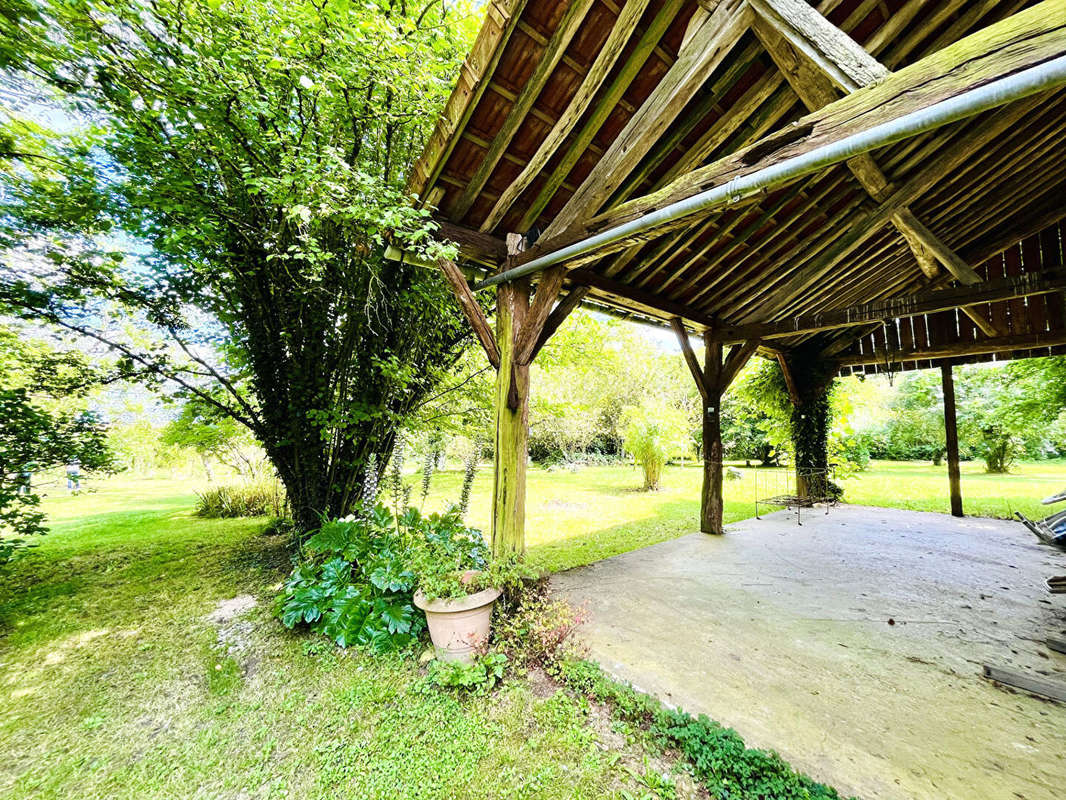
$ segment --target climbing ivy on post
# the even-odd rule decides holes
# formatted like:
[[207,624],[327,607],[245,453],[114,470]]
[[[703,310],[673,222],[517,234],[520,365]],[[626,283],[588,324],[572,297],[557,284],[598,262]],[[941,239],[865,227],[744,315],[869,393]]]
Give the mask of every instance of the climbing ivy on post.
[[793,441],[797,479],[796,494],[801,498],[828,496],[833,489],[828,478],[828,456],[830,417],[830,390],[838,368],[836,362],[826,359],[817,351],[800,348],[782,356],[779,360],[786,382],[792,406],[790,421]]

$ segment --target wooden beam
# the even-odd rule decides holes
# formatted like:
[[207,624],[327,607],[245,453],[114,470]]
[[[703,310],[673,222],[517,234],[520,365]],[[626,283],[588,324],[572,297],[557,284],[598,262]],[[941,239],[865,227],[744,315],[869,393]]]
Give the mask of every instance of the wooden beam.
[[704,336],[705,354],[704,381],[708,390],[703,399],[702,434],[704,463],[701,493],[701,532],[718,535],[724,534],[723,517],[723,449],[721,437],[721,393],[720,389],[722,373],[722,344],[706,332]]
[[750,24],[751,10],[740,0],[723,0],[692,35],[679,52],[678,58],[639,109],[631,118],[590,173],[545,230],[544,235],[548,237],[558,235],[597,213],[703,85],[717,66],[727,57]]
[[941,365],[943,398],[945,423],[946,445],[948,465],[951,515],[957,517],[962,517],[963,513],[956,414],[956,402],[951,362],[947,362]]
[[549,315],[542,328],[530,357],[530,362],[534,361],[538,353],[571,313],[580,305],[590,290],[588,286],[576,286],[568,292],[566,296],[559,302]]
[[[833,85],[835,61],[830,53],[816,59],[811,53],[818,50],[816,37],[837,42],[844,51],[848,48],[842,43],[849,43],[863,55],[859,58],[870,67],[866,81],[850,88],[837,82],[838,87],[848,92],[877,81],[889,74],[887,70],[855,44],[847,34],[839,30],[801,0],[755,0],[753,7],[758,11],[765,6],[797,6],[807,9],[800,15],[807,19],[811,46],[804,48],[797,47],[799,55],[788,47],[779,25],[772,32],[766,29],[773,18],[765,15],[752,27],[797,94],[812,112],[838,99]],[[923,273],[931,279],[938,273],[937,261],[941,263],[962,283],[977,283],[981,277],[916,218],[908,206],[904,206],[889,218],[905,239]],[[891,184],[870,154],[864,154],[845,162],[868,194],[877,202],[884,202],[892,192]],[[805,31],[801,30],[787,40],[795,46],[797,37],[802,38]],[[848,67],[846,61],[835,65],[837,74]]]
[[1066,269],[1060,267],[986,282],[975,288],[959,287],[894,298],[826,312],[795,317],[777,322],[718,328],[715,333],[725,342],[739,342],[754,338],[768,340],[868,324],[884,320],[922,315],[979,304],[1066,291]]
[[665,319],[672,317],[679,317],[699,327],[708,328],[714,327],[715,322],[710,316],[695,310],[682,303],[674,302],[657,293],[615,280],[585,269],[571,271],[567,276],[576,284],[589,286],[600,292],[626,299],[655,313]]
[[461,257],[495,268],[501,266],[506,259],[507,253],[506,243],[502,239],[443,220],[434,220],[438,228],[437,232],[438,238],[453,242],[458,245]]
[[785,352],[777,351],[776,356],[781,370],[783,374],[790,401],[794,407],[800,405],[800,397],[797,385]]
[[[609,35],[574,96],[555,124],[521,172],[500,196],[480,227],[482,231],[490,231],[498,225],[517,199],[542,172],[548,161],[581,119],[622,53],[650,0],[627,0]],[[650,42],[665,21],[665,16],[658,27],[653,21],[648,33],[632,54],[630,61],[636,61],[635,75],[643,61],[651,52],[654,42]],[[579,136],[572,150],[580,150],[578,143],[590,141],[595,132],[588,124]],[[617,80],[607,95],[617,101],[628,85]]]
[[719,392],[724,393],[729,387],[743,368],[758,349],[760,345],[759,340],[753,339],[740,344],[734,345],[725,360],[719,380]]
[[548,41],[532,74],[523,86],[500,128],[457,201],[449,208],[452,218],[460,219],[466,214],[484,187],[521,126],[534,103],[544,88],[582,23],[594,0],[576,0],[568,5],[566,12]]
[[759,16],[813,63],[843,91],[850,92],[884,78],[890,73],[849,36],[832,24],[803,0],[748,0]]
[[500,365],[500,352],[493,334],[484,314],[464,276],[455,263],[446,259],[439,259],[438,265],[451,287],[468,322],[475,333],[493,367],[499,369]]
[[422,154],[414,166],[407,184],[407,193],[421,196],[430,187],[440,174],[450,154],[459,140],[458,132],[463,129],[487,86],[503,52],[505,44],[516,26],[526,4],[526,0],[504,0],[490,3],[484,21],[470,53],[463,62],[457,82],[446,104],[443,112]]
[[[989,355],[1003,352],[1037,350],[1055,347],[1066,346],[1066,332],[1059,332],[1031,334],[1023,336],[1007,336],[926,349],[910,348],[892,353],[892,361],[897,362],[931,360],[978,355]],[[840,367],[853,366],[878,365],[884,363],[884,354],[868,353],[857,355],[847,355],[839,359]]]
[[908,229],[937,259],[961,284],[972,285],[981,282],[982,278],[974,269],[960,258],[957,254],[910,213],[909,209],[903,208],[895,217],[905,216],[906,224]]
[[517,363],[527,365],[531,361],[545,324],[559,296],[565,274],[565,270],[560,266],[545,271],[542,275],[526,318],[516,336],[515,357]]
[[681,319],[674,317],[670,319],[670,324],[676,335],[686,362],[702,398],[706,401],[709,393],[704,377],[704,372],[691,346],[688,332],[683,326]]
[[1066,703],[1066,683],[1032,676],[1028,674],[1001,668],[985,664],[983,668],[983,677],[989,680],[1034,694],[1061,702]]
[[[523,263],[718,185],[726,184],[734,177],[750,174],[804,153],[954,97],[990,81],[1039,64],[1066,53],[1066,0],[1046,0],[898,71],[877,84],[859,90],[729,156],[679,177],[661,190],[630,201],[560,235],[544,237],[517,261]],[[655,237],[671,229],[691,224],[691,218],[684,218],[612,243],[597,252],[572,260],[573,267]],[[874,216],[888,218],[916,197],[914,178],[894,193]],[[966,152],[948,154],[941,163],[966,159]],[[968,131],[969,136],[983,139],[990,130]],[[1009,106],[1008,111],[1024,106],[1025,100]],[[933,174],[936,164],[925,175]]]

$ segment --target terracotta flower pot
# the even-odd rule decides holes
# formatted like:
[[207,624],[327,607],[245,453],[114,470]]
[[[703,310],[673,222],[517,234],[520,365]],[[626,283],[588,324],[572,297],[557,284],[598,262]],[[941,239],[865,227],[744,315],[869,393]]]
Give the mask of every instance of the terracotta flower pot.
[[440,659],[470,663],[476,650],[482,647],[488,640],[493,606],[501,591],[492,587],[468,596],[459,598],[430,600],[420,591],[415,593],[414,604],[425,612],[431,639]]

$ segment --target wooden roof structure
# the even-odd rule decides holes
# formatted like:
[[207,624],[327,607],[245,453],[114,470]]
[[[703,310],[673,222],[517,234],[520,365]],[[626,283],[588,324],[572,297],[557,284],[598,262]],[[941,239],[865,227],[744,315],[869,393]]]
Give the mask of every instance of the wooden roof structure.
[[[484,275],[520,265],[704,191],[855,133],[1066,55],[1066,2],[1058,0],[770,0],[491,0],[484,24],[436,129],[407,184],[461,248],[461,260]],[[858,155],[744,197],[651,228],[563,263],[564,304],[591,303],[655,324],[680,324],[722,343],[757,342],[763,354],[785,353],[802,345],[835,358],[842,372],[911,369],[937,363],[1066,353],[1066,310],[1062,220],[1066,217],[1066,90],[1051,88]],[[524,237],[508,256],[507,235]]]

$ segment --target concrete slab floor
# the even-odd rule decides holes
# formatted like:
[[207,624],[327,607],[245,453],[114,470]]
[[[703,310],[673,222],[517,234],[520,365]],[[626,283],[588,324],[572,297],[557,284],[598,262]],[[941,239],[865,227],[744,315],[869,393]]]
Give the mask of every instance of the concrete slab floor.
[[940,798],[1049,800],[1066,798],[1066,705],[1005,691],[980,677],[984,662],[1066,682],[1066,657],[1043,646],[1044,638],[1066,632],[1066,597],[1048,595],[1043,581],[1050,575],[1066,573],[1066,554],[1042,545],[1020,523],[843,505],[827,514],[805,512],[799,527],[794,514],[783,512],[730,525],[726,536],[690,535],[556,575],[554,590],[588,609],[590,617],[581,633],[594,657],[612,674],[693,713],[703,713],[737,730],[751,746],[774,749],[799,769],[845,793],[865,798]]

